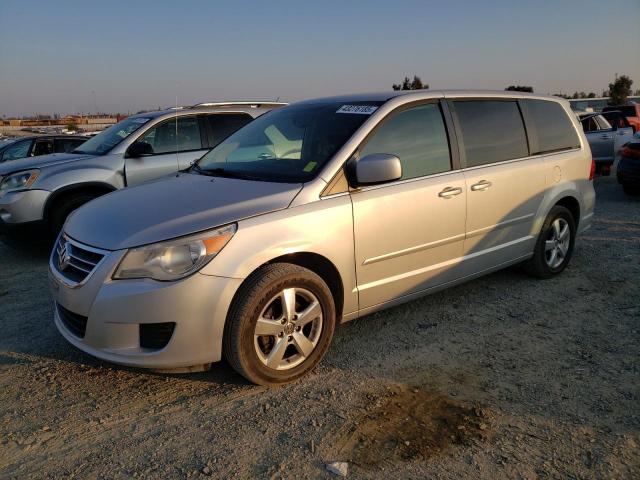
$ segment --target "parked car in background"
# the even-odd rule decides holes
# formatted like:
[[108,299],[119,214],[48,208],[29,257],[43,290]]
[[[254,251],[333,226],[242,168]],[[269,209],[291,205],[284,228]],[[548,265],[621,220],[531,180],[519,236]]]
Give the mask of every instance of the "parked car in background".
[[594,207],[593,162],[585,136],[567,101],[552,97],[504,92],[444,92],[423,90],[348,96],[310,100],[267,113],[226,139],[183,173],[98,198],[72,213],[50,257],[51,288],[55,301],[54,323],[71,344],[104,360],[139,367],[172,368],[206,365],[225,357],[236,370],[254,383],[271,385],[295,380],[313,368],[326,352],[337,324],[523,261],[531,274],[545,279],[560,274],[570,261],[576,235],[590,227]]
[[634,138],[620,149],[620,158],[616,173],[618,182],[623,186],[625,193],[634,196],[640,196],[640,131],[634,134]]
[[200,104],[192,107],[152,112],[131,116],[88,139],[71,153],[50,155],[7,162],[0,164],[0,228],[7,231],[43,225],[52,233],[57,234],[69,213],[92,199],[115,190],[161,177],[189,167],[191,163],[238,129],[269,110],[285,104],[270,102],[226,102]]
[[617,153],[623,144],[629,141],[633,136],[633,131],[624,115],[617,111],[610,111],[602,114],[594,113],[579,114],[579,118],[592,152],[593,157],[596,164],[596,173],[600,175],[609,175]]
[[79,147],[83,143],[88,139],[86,137],[66,135],[44,135],[42,136],[18,137],[0,145],[0,163],[28,157],[40,156],[55,153],[68,153]]
[[634,132],[640,132],[640,104],[630,104],[632,105],[608,106],[603,108],[602,112],[605,113],[611,111],[619,111],[626,117]]

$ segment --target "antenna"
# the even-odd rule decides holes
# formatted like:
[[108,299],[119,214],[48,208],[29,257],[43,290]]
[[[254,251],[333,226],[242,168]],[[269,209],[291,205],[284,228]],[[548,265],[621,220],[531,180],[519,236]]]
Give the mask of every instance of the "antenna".
[[179,177],[180,167],[178,153],[178,96],[176,93],[176,97],[175,106],[176,106],[175,113],[175,139],[176,149],[175,147],[176,162],[177,168],[176,173],[176,177]]

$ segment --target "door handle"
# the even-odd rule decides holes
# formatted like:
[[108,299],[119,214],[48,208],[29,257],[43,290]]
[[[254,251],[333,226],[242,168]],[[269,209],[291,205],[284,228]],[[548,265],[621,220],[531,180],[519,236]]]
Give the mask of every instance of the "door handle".
[[471,186],[471,191],[482,191],[487,189],[492,186],[492,183],[488,181],[483,180]]
[[604,139],[611,139],[612,137],[613,136],[606,134],[604,134],[599,138]]
[[446,187],[445,189],[441,191],[438,195],[439,197],[447,199],[460,194],[462,193],[462,188],[456,187]]

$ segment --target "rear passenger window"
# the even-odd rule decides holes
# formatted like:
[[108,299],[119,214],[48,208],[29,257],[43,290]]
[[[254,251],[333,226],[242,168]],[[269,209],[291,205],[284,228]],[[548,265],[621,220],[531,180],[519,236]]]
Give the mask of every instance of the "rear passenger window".
[[55,153],[67,153],[71,152],[81,145],[86,140],[76,139],[61,139],[55,139]]
[[[556,102],[541,100],[525,100],[532,121],[537,132],[538,145],[532,145],[532,154],[546,153],[573,148],[578,148],[580,145],[579,139],[575,130],[562,105]],[[589,125],[587,131],[592,131]]]
[[247,114],[224,114],[216,114],[204,115],[208,131],[208,146],[212,148],[217,145],[239,129],[253,120],[251,116]]
[[384,153],[398,156],[402,165],[402,180],[444,172],[451,169],[451,164],[447,134],[440,108],[438,104],[427,104],[408,109],[392,115],[377,129],[360,151],[360,157],[376,153]]
[[521,114],[516,101],[479,100],[471,101],[454,101],[455,111],[460,126],[466,159],[466,167],[472,167],[525,157],[529,156],[526,134]]

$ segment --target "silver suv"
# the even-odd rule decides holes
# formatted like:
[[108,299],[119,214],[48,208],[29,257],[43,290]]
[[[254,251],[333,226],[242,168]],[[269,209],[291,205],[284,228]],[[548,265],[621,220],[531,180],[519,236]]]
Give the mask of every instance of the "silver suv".
[[164,176],[189,167],[191,163],[225,138],[261,114],[286,104],[270,102],[227,102],[223,103],[205,103],[190,107],[145,113],[131,116],[88,140],[71,153],[52,154],[0,164],[0,229],[7,231],[43,225],[56,236],[70,212],[92,199],[114,190]]
[[566,101],[553,97],[512,93],[418,91],[360,95],[306,101],[265,114],[226,139],[184,173],[99,198],[70,215],[50,259],[51,286],[55,302],[55,325],[71,344],[99,358],[126,365],[161,368],[204,366],[225,356],[235,369],[254,383],[270,385],[294,380],[310,370],[324,356],[338,324],[520,262],[537,277],[548,278],[563,272],[571,257],[576,236],[590,226],[595,200],[592,178],[594,165],[585,135]]

